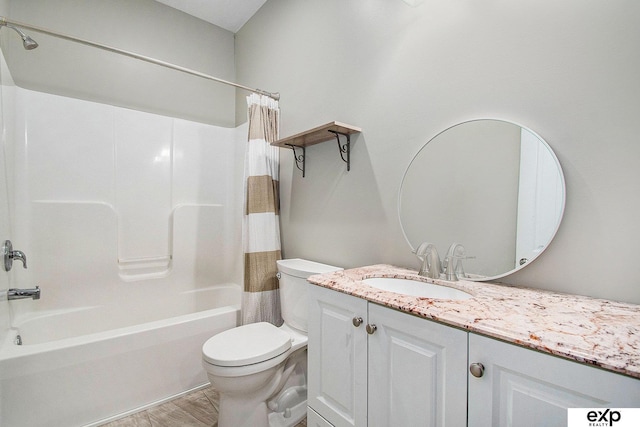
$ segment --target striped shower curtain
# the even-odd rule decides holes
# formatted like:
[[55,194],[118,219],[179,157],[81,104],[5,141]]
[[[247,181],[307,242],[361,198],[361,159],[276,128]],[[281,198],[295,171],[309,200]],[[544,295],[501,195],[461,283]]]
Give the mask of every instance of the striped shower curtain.
[[281,252],[279,218],[279,190],[278,186],[279,166],[279,149],[269,144],[278,139],[279,127],[279,109],[277,101],[269,97],[251,93],[247,98],[249,127],[247,148],[245,158],[245,208],[243,224],[244,274],[244,289],[242,301],[242,320],[243,324],[265,321],[280,326],[282,322],[280,310],[276,260],[281,259]]

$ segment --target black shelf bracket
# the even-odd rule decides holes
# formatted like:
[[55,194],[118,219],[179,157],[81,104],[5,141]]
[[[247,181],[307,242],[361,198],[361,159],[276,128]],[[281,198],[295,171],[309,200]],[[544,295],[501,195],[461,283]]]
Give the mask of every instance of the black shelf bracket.
[[[343,133],[333,130],[327,130],[335,135],[341,157],[344,162],[347,163],[347,171],[350,171],[350,134]],[[340,139],[341,134],[346,138],[346,142],[343,144],[341,144]],[[346,159],[344,158],[346,153]]]
[[[304,146],[297,146],[290,144],[286,144],[287,146],[291,148],[294,154],[294,159],[296,163],[296,167],[301,171],[302,171],[302,176],[304,179],[305,175],[305,165],[306,147]],[[303,153],[299,154],[298,155],[298,151],[295,149],[301,149]]]

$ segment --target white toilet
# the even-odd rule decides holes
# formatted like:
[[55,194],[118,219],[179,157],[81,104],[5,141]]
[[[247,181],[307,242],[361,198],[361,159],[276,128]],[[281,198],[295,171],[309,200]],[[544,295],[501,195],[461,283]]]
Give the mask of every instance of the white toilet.
[[293,427],[306,416],[307,324],[308,302],[307,294],[309,284],[306,279],[311,275],[341,270],[340,268],[301,259],[277,260],[282,318],[285,323],[279,327],[264,322],[245,325],[222,332],[207,340],[203,346],[203,364],[211,384],[220,394],[218,427]]

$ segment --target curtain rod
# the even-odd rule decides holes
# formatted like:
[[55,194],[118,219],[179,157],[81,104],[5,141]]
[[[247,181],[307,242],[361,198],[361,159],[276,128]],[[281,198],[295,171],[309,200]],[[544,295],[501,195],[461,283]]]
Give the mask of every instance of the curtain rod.
[[4,26],[11,25],[27,29],[59,38],[75,42],[119,54],[161,66],[203,78],[239,88],[249,91],[268,96],[278,101],[281,95],[277,92],[273,93],[258,89],[252,88],[239,84],[218,78],[201,72],[143,55],[95,42],[64,34],[43,28],[11,20],[4,17],[0,16],[0,26]]

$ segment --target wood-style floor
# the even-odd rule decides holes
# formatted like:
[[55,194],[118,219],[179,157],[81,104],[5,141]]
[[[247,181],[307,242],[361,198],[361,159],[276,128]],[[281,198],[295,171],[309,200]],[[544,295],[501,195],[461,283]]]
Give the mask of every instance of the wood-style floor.
[[[204,427],[216,427],[218,418],[218,393],[213,389],[209,387],[188,394],[184,396],[126,417],[103,425],[103,427]],[[306,427],[306,420],[302,420],[296,427]]]

